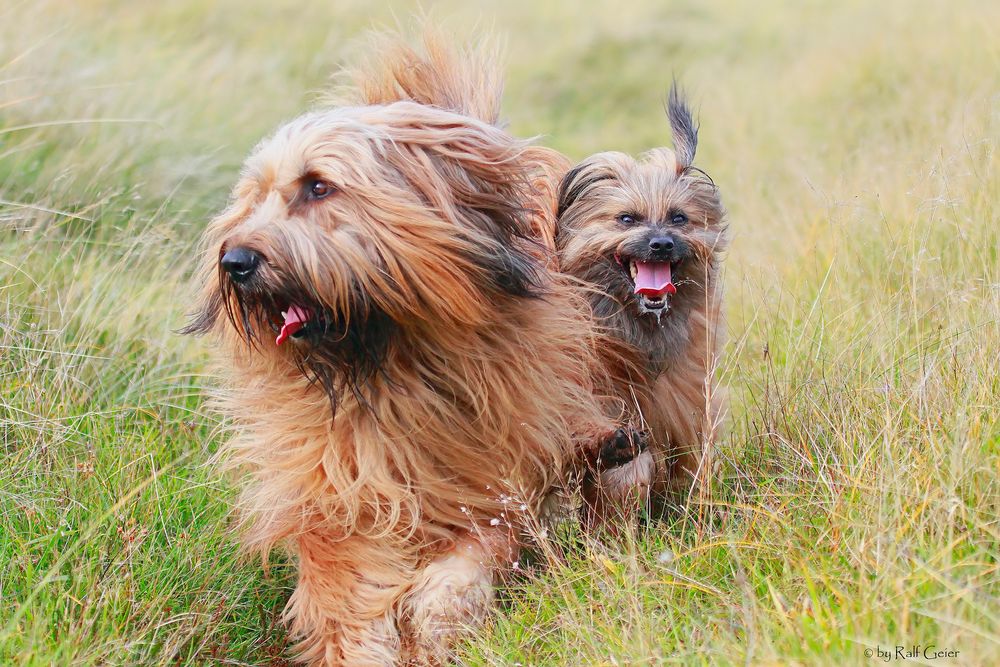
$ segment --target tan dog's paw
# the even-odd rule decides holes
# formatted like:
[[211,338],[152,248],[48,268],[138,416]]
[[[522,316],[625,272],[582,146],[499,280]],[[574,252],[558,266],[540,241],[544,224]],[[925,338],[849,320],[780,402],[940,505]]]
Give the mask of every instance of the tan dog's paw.
[[424,570],[405,599],[403,613],[412,629],[414,645],[413,664],[437,664],[447,661],[453,646],[466,633],[482,625],[488,616],[494,597],[492,575],[482,548],[475,542],[463,540],[454,549],[431,562]]

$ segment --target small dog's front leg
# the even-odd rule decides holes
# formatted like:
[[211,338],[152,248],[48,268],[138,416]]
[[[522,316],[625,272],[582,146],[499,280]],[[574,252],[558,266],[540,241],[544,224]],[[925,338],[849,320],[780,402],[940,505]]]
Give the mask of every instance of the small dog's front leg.
[[627,429],[619,429],[595,448],[581,485],[583,499],[582,516],[584,528],[589,531],[602,527],[617,533],[623,528],[631,529],[636,513],[648,507],[651,486],[656,478],[656,464],[649,446],[649,432]]
[[606,439],[593,449],[589,463],[592,470],[598,473],[604,471],[622,466],[630,462],[647,449],[649,441],[649,434],[645,431],[619,428]]

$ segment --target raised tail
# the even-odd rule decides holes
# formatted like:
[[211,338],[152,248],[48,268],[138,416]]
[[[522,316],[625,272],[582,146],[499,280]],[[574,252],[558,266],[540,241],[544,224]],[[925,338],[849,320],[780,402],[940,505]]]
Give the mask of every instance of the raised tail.
[[439,30],[424,23],[419,48],[414,48],[398,33],[380,33],[373,36],[370,52],[374,55],[349,72],[353,80],[356,100],[359,104],[387,104],[399,101],[410,101],[458,112],[495,125],[498,121],[502,88],[502,80],[497,41],[484,35],[457,46]]

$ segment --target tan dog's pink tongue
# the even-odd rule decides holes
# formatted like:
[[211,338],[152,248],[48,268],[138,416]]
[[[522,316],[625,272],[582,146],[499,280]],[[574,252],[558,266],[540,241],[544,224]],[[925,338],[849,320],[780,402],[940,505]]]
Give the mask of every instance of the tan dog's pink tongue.
[[276,345],[281,345],[289,337],[301,329],[311,317],[311,311],[292,304],[284,314],[283,312],[284,323],[276,339]]
[[676,293],[676,288],[672,282],[670,262],[649,262],[635,261],[637,272],[634,280],[635,284],[635,293],[647,296],[660,297],[666,293],[671,295]]

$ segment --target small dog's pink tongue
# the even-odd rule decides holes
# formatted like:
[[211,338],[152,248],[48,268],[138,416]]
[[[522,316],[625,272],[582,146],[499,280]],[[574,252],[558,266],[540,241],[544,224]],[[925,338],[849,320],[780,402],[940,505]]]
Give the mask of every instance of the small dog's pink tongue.
[[635,284],[635,293],[647,296],[660,297],[666,293],[672,295],[676,293],[676,288],[672,282],[670,262],[651,262],[635,261],[637,272],[634,280]]
[[283,312],[284,323],[276,339],[276,345],[280,345],[291,336],[302,328],[311,317],[311,311],[292,304],[284,314]]

